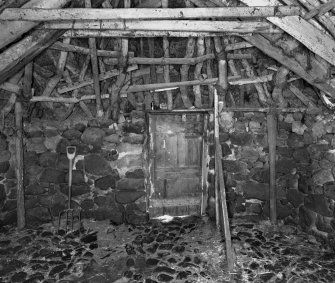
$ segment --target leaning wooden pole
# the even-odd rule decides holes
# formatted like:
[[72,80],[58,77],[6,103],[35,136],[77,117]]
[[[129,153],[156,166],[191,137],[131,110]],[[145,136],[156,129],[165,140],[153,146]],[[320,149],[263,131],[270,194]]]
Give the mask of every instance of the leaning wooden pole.
[[276,172],[275,174],[276,166],[275,167],[276,159],[276,148],[277,128],[276,119],[275,115],[276,115],[274,110],[268,113],[267,116],[268,139],[269,149],[269,153],[270,175],[270,191],[269,195],[270,199],[270,217],[271,223],[275,225],[277,222],[276,198]]
[[22,131],[23,133],[22,126],[22,107],[21,102],[16,102],[15,105],[16,134],[15,146],[16,154],[16,167],[15,172],[16,170],[17,184],[17,223],[18,229],[22,229],[26,226],[25,219],[25,204],[24,197],[23,174],[23,144]]
[[[215,157],[216,163],[216,178],[218,178],[219,187],[221,200],[221,205],[223,225],[225,239],[226,249],[226,253],[229,272],[230,271],[234,270],[235,255],[232,247],[230,229],[229,225],[228,212],[226,200],[226,196],[224,178],[223,174],[222,161],[222,152],[221,145],[219,139],[219,128],[218,115],[214,116],[215,122],[215,129],[214,133],[215,139],[215,149],[216,153]],[[218,101],[218,97],[216,89],[215,91],[214,96],[214,101],[215,113],[218,114],[218,106],[219,108]]]

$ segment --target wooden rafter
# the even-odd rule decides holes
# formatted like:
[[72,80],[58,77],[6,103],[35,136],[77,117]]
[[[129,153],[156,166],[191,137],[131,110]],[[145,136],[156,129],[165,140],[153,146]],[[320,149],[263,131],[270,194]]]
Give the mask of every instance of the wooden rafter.
[[[29,22],[25,21],[21,21],[9,22],[0,20],[0,49],[11,43],[19,38],[24,34],[39,24],[38,22],[33,21]],[[47,9],[54,8],[59,8],[64,6],[70,2],[70,0],[32,0],[21,7],[26,8],[43,8]]]
[[[299,16],[292,16],[288,17],[284,17],[280,18],[276,17],[268,17],[267,20],[272,23],[279,27],[299,41],[303,44],[310,50],[324,59],[330,63],[330,64],[335,65],[335,41],[329,36]],[[257,5],[261,6],[276,5],[281,5],[279,1],[275,0],[243,0],[241,1],[247,5]]]
[[28,63],[32,60],[43,51],[55,42],[65,31],[60,30],[54,31],[43,31],[39,30],[33,32],[29,35],[0,54],[0,84],[6,81],[6,80],[14,75]]

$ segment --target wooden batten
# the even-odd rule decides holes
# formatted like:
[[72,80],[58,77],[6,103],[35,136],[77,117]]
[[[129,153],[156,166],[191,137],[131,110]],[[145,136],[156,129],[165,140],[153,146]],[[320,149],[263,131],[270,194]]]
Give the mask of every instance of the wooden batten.
[[168,25],[169,31],[188,32],[208,32],[231,33],[239,34],[242,33],[282,33],[281,29],[276,28],[271,24],[261,21],[208,21],[186,20],[107,20],[105,21],[85,21],[63,22],[50,22],[46,23],[41,26],[42,29],[63,29],[73,30],[77,29],[98,30],[109,30],[107,29],[125,31],[162,31],[166,32],[166,28]]
[[[65,44],[67,43],[57,41],[52,45],[49,47],[52,49],[58,50],[60,51],[75,52],[83,54],[90,54],[90,49],[88,48],[83,47],[69,44]],[[97,50],[97,56],[106,57],[114,57],[116,58],[120,56],[120,52],[119,51],[103,50]]]
[[143,20],[154,19],[192,19],[215,18],[250,18],[273,17],[278,17],[300,15],[301,13],[300,8],[296,6],[283,6],[279,7],[231,7],[209,8],[174,8],[154,9],[150,8],[132,9],[86,9],[80,8],[58,9],[19,8],[8,8],[4,10],[0,16],[0,20],[15,21],[58,21],[89,20],[103,20],[120,19],[124,20],[131,19],[139,19]]
[[[214,59],[215,55],[212,53],[204,55],[198,57],[184,58],[169,58],[165,57],[161,58],[156,58],[138,57],[128,58],[127,61],[128,64],[151,65],[194,65],[199,64],[207,60]],[[227,54],[227,58],[232,60],[249,59],[253,58],[253,54]],[[109,65],[116,65],[120,62],[118,58],[107,58],[103,61]]]

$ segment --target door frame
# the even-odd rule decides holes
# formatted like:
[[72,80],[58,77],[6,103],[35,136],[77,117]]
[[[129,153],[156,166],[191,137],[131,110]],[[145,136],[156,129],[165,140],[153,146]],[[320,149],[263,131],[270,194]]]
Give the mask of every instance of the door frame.
[[209,154],[208,149],[208,135],[209,137],[208,125],[210,120],[209,116],[213,113],[211,109],[201,110],[194,109],[190,110],[185,109],[181,109],[176,111],[154,110],[146,111],[146,121],[148,126],[146,130],[147,132],[147,144],[146,148],[147,152],[147,171],[148,173],[146,177],[146,203],[147,211],[149,214],[150,203],[150,199],[152,195],[155,191],[155,159],[154,150],[155,140],[152,129],[156,127],[156,121],[150,117],[157,115],[172,115],[195,114],[203,114],[204,124],[202,139],[201,153],[201,162],[200,167],[201,179],[202,195],[200,203],[201,207],[201,215],[204,215],[206,210],[207,205],[208,191],[208,183],[207,179],[208,173]]

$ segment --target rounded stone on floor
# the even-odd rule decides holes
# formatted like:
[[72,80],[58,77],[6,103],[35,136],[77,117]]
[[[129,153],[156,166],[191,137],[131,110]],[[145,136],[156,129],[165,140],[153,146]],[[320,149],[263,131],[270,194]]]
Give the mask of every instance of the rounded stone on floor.
[[160,260],[154,258],[150,258],[146,260],[146,265],[149,266],[156,266],[159,262]]
[[66,269],[66,265],[65,264],[61,264],[59,265],[58,265],[52,268],[50,272],[49,271],[49,276],[51,277],[65,270]]
[[158,273],[165,272],[163,273],[174,274],[176,271],[174,269],[164,266],[159,266],[155,268],[154,272]]
[[133,274],[133,272],[129,270],[128,270],[124,272],[124,276],[127,278],[132,278]]
[[135,260],[132,258],[128,258],[130,259],[127,259],[126,263],[127,267],[131,267],[135,265]]
[[186,279],[191,273],[192,272],[183,271],[181,271],[177,274],[176,279],[180,280],[182,279]]
[[157,278],[160,282],[169,282],[173,280],[173,277],[169,275],[165,274],[159,274]]
[[11,278],[11,282],[21,282],[25,280],[27,275],[27,273],[22,271],[20,272],[18,272],[14,274]]

